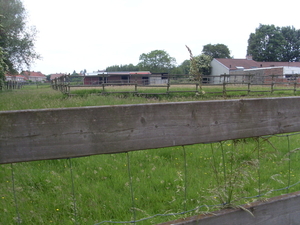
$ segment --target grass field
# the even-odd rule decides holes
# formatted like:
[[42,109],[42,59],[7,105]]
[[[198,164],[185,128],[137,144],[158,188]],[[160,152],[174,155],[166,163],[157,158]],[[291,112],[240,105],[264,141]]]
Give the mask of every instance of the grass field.
[[162,99],[164,95],[168,96],[163,99],[169,98],[182,97],[187,97],[195,100],[196,97],[203,99],[228,98],[251,97],[285,96],[296,95],[300,95],[300,91],[298,88],[295,92],[292,86],[276,85],[271,89],[270,85],[252,85],[249,87],[246,85],[226,85],[225,90],[222,85],[216,85],[212,86],[204,85],[201,89],[194,84],[188,84],[184,85],[172,84],[169,88],[165,85],[157,86],[154,85],[150,86],[142,86],[126,85],[104,86],[104,90],[102,86],[96,86],[90,87],[86,86],[78,87],[71,87],[70,92],[72,96],[77,95],[82,96],[90,94],[94,94],[98,95],[105,94],[119,94],[128,95],[134,93],[138,95],[147,96],[154,96],[158,98]]
[[[150,218],[136,224],[153,224],[215,210],[220,204],[227,203],[227,206],[234,206],[265,198],[299,190],[300,166],[300,157],[298,150],[300,143],[300,134],[268,137],[256,139],[250,138],[242,140],[226,141],[220,143],[206,144],[131,152],[127,153],[102,155],[78,158],[41,161],[1,165],[0,175],[1,179],[0,187],[1,199],[0,209],[2,213],[0,224],[80,224],[96,224],[102,221],[129,221]],[[46,86],[38,87],[24,87],[23,89],[0,93],[1,104],[0,111],[11,110],[49,108],[74,107],[101,105],[132,104],[175,101],[182,101],[209,100],[209,97],[191,95],[144,98],[131,95],[115,95],[99,96],[86,93],[76,97],[68,98]],[[171,215],[189,210],[193,211],[180,215]],[[167,214],[170,216],[154,216],[158,214]],[[282,188],[282,190],[272,192],[271,190]],[[288,188],[284,188],[294,184],[298,184]]]

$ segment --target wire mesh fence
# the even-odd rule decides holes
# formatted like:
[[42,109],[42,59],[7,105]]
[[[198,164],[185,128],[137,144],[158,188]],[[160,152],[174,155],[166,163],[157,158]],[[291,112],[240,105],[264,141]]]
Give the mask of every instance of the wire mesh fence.
[[233,140],[226,140],[214,143],[171,147],[115,154],[107,154],[87,157],[5,164],[1,166],[1,203],[0,207],[3,214],[0,224],[109,224],[113,223],[130,224],[154,224],[202,213],[207,213],[222,207],[233,207],[243,204],[299,190],[300,180],[300,137],[300,132]]

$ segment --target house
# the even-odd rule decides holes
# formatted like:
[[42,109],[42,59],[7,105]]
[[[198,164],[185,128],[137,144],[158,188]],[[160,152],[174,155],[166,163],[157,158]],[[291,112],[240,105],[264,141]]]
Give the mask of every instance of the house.
[[28,71],[24,71],[20,74],[26,77],[29,81],[36,82],[45,82],[46,80],[46,76],[40,72]]
[[98,71],[94,71],[96,72],[87,73],[84,78],[84,85],[99,85],[103,83],[116,84],[134,84],[136,83],[140,85],[163,84],[167,83],[167,79],[166,81],[164,74],[152,74],[151,72],[147,71],[122,71],[112,72]]
[[[271,75],[275,75],[279,78],[284,78],[289,77],[293,74],[300,74],[300,62],[264,62],[254,61],[250,56],[245,59],[238,59],[218,58],[214,58],[211,63],[212,69],[211,75],[216,75],[218,76],[226,74],[233,75],[233,74],[240,75],[245,75],[250,74],[255,75],[256,78],[264,76],[265,78],[268,77],[271,79]],[[214,79],[213,83],[222,82],[222,79]],[[256,82],[262,82],[262,79],[261,79]]]
[[5,75],[6,81],[14,81],[21,82],[23,83],[27,81],[27,78],[25,76],[21,75],[13,75],[7,74]]

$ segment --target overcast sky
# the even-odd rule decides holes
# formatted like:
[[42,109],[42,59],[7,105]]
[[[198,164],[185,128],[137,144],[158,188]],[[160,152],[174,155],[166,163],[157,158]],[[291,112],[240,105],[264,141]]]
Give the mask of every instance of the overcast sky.
[[261,24],[273,24],[280,27],[285,26],[293,26],[300,30],[299,2],[295,0],[285,1],[266,1],[216,0],[212,1],[190,0],[51,0],[22,0],[29,15],[29,24],[35,26],[39,32],[37,38],[36,49],[42,56],[42,60],[37,60],[30,70],[39,71],[47,75],[53,73],[71,73],[75,70],[79,72],[85,69],[89,72],[104,69],[109,66],[131,63],[135,65],[139,62],[139,56],[143,53],[148,53],[153,50],[164,50],[176,59],[178,65],[190,57],[185,45],[189,46],[195,56],[200,54],[205,44],[226,44],[234,58],[245,58],[249,35]]

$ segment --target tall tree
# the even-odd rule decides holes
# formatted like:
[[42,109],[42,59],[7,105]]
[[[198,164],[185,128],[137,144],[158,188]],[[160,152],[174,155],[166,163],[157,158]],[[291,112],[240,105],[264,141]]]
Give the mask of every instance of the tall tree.
[[[7,72],[8,68],[6,62],[5,64],[5,60],[6,58],[5,53],[0,45],[0,90],[3,85],[3,83],[5,79],[5,73]],[[2,26],[0,22],[0,33],[2,30]],[[1,40],[1,35],[0,37],[0,42]],[[0,14],[0,18],[2,17]]]
[[231,58],[230,54],[230,50],[229,49],[226,45],[222,44],[218,44],[214,45],[210,44],[208,44],[204,46],[203,47],[202,53],[207,55],[211,57],[212,58]]
[[273,25],[261,25],[256,29],[255,33],[251,33],[248,42],[247,54],[252,55],[253,59],[259,61],[286,61],[291,62],[300,60],[300,30],[297,30],[293,27],[276,27]]
[[35,41],[36,31],[35,27],[31,27],[27,26],[27,15],[24,7],[21,0],[0,0],[0,14],[3,17],[0,17],[0,22],[3,26],[0,31],[0,46],[7,55],[7,56],[4,60],[9,67],[10,72],[13,72],[24,67],[25,66],[29,67],[34,60],[39,58],[39,56],[36,52],[34,46]]
[[152,72],[168,72],[173,68],[176,66],[176,62],[175,58],[171,57],[166,51],[162,50],[155,50],[146,54],[146,53],[141,54],[139,58],[139,60],[140,60],[138,65],[141,71],[142,70],[148,70]]
[[281,61],[282,59],[282,53],[284,49],[283,47],[284,43],[284,38],[279,27],[275,27],[274,25],[264,25],[260,24],[260,26],[256,29],[255,33],[251,33],[249,38],[248,41],[248,46],[247,53],[248,55],[252,55],[253,59],[259,61]]
[[281,32],[285,40],[284,45],[283,43],[282,61],[291,61],[291,62],[295,61],[299,62],[300,60],[300,30],[296,30],[294,27],[286,26],[288,27],[283,27],[281,28]]
[[6,60],[5,54],[1,47],[0,48],[0,91],[3,86],[3,83],[5,79],[5,73],[7,72],[8,68],[6,63],[5,62],[5,58]]

